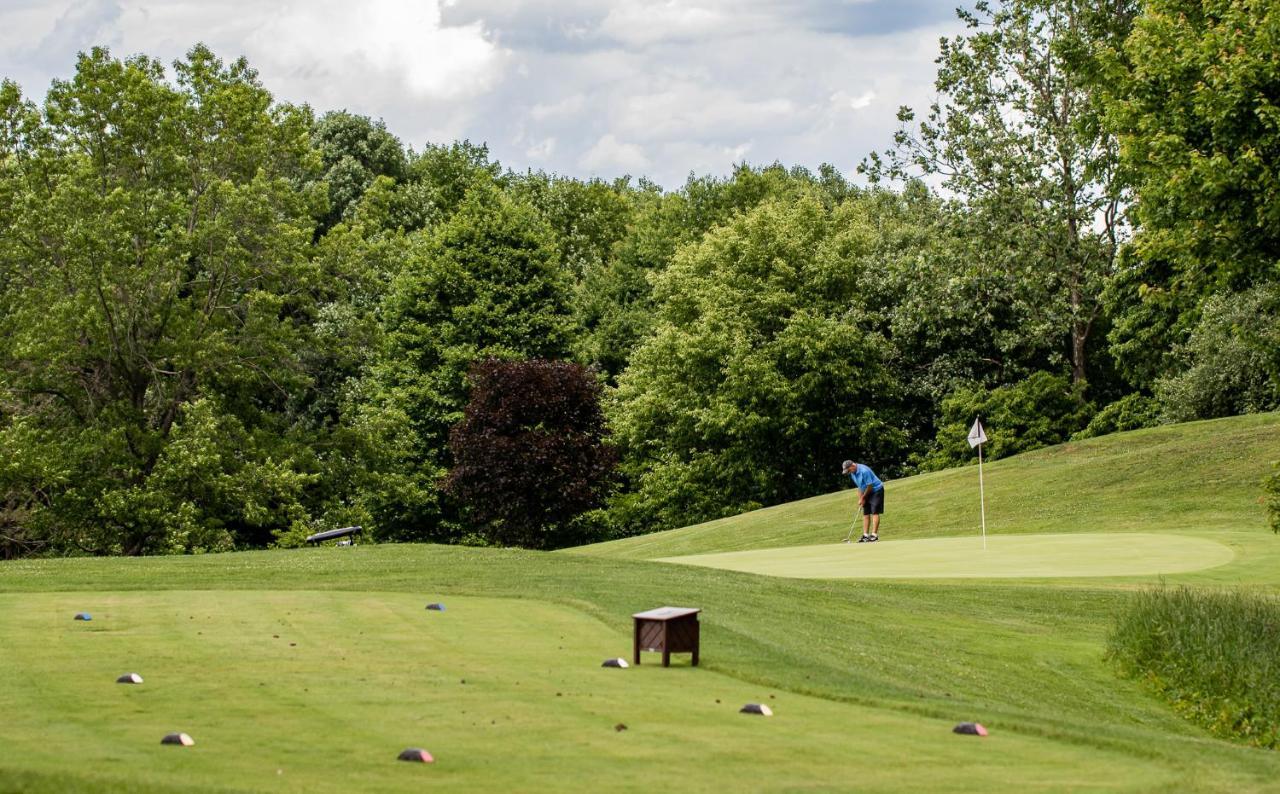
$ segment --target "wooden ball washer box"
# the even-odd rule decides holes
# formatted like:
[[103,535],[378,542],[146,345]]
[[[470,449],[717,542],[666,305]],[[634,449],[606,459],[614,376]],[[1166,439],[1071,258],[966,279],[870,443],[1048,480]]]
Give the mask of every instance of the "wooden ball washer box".
[[699,658],[700,625],[697,616],[701,609],[665,606],[632,615],[634,623],[634,663],[640,665],[640,651],[659,652],[663,654],[663,667],[670,666],[670,653],[692,653],[692,666],[697,666]]

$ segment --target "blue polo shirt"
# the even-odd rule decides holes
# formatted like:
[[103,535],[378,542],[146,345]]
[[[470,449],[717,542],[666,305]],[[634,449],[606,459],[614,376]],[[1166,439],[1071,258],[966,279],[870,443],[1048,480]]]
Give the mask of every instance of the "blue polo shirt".
[[883,491],[883,483],[869,467],[861,464],[857,464],[854,471],[849,474],[859,492],[864,491],[868,485],[873,486],[873,491],[878,492]]

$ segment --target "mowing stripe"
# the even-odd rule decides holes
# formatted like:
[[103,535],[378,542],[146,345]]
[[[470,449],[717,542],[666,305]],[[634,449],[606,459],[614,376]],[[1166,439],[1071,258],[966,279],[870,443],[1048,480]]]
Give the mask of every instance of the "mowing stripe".
[[[1078,790],[1078,780],[1106,781],[1108,791],[1174,790],[1186,774],[1156,759],[1002,728],[979,745],[950,733],[956,720],[978,711],[969,703],[953,719],[824,699],[738,679],[680,657],[664,669],[652,653],[628,670],[600,667],[601,657],[631,651],[632,635],[568,607],[536,599],[449,596],[445,613],[424,610],[429,594],[293,591],[169,591],[0,594],[0,791],[47,792],[151,791],[398,792],[653,792],[656,770],[684,791],[760,790],[819,791],[841,790],[912,791],[945,779],[949,791]],[[436,761],[427,767],[396,760],[406,747],[427,749]],[[160,745],[163,734],[186,731],[196,742],[188,751]],[[144,671],[145,685],[117,686],[114,673],[132,667]],[[713,629],[705,638],[703,665],[725,659]],[[766,703],[776,714],[768,721],[738,713],[744,703]],[[96,620],[77,624],[69,616],[87,603]],[[876,747],[875,753],[849,752],[850,747]]]
[[985,552],[978,536],[893,541],[883,540],[874,544],[828,544],[663,558],[659,561],[792,578],[1022,578],[1093,577],[1172,574],[1221,566],[1234,559],[1234,552],[1225,545],[1206,538],[1171,534],[1133,533],[1074,533],[1066,534],[990,536]]

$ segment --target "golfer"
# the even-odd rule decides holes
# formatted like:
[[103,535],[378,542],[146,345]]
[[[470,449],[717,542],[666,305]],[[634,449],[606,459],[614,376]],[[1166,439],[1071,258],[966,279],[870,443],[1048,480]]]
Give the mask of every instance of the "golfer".
[[884,484],[868,466],[847,459],[842,465],[842,473],[850,476],[859,493],[858,504],[863,513],[863,533],[858,543],[878,541],[878,531],[884,504]]

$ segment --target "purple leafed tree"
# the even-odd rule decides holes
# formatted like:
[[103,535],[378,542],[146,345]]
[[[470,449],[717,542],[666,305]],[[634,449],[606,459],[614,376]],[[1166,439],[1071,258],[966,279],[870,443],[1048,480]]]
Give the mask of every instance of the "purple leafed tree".
[[600,408],[601,387],[590,369],[569,362],[545,360],[509,361],[489,359],[473,363],[468,375],[471,396],[462,420],[451,429],[449,445],[454,464],[445,480],[445,491],[457,501],[474,529],[491,543],[540,549],[561,547],[588,539],[580,516],[602,504],[613,480],[617,452],[605,443],[607,432]]

